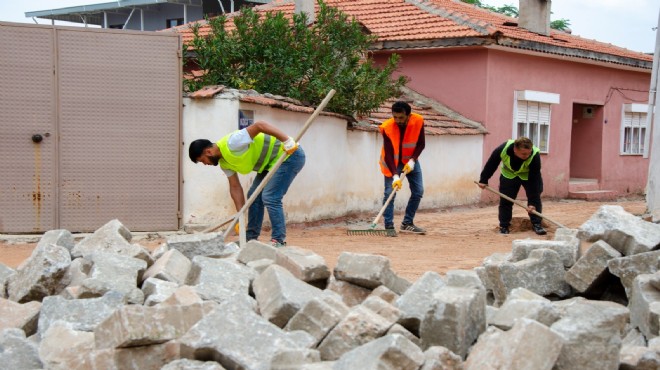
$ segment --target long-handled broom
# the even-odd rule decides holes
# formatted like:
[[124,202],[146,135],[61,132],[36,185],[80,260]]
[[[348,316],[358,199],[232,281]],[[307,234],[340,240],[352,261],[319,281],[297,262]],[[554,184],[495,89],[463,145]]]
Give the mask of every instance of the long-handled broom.
[[[381,216],[382,216],[385,210],[393,198],[396,192],[394,189],[390,194],[386,201],[373,221],[369,228],[365,229],[351,229],[347,230],[347,235],[362,235],[385,236],[397,236],[396,229],[375,229]],[[401,182],[405,177],[406,173],[405,172],[400,175]]]

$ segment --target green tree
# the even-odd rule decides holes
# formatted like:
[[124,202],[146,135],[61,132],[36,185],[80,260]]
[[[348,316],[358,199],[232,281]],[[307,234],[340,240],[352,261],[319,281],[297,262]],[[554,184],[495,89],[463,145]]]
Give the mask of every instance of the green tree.
[[188,45],[184,45],[186,55],[192,55],[192,61],[204,74],[194,79],[186,79],[186,88],[192,92],[206,85],[218,84],[241,89],[251,89],[291,97],[316,106],[325,96],[329,90],[334,88],[337,92],[328,105],[329,110],[348,115],[369,113],[390,97],[398,95],[400,89],[408,80],[404,77],[392,78],[399,61],[399,55],[392,55],[384,67],[376,66],[368,51],[376,37],[366,34],[358,22],[335,8],[328,6],[319,0],[320,9],[315,22],[308,27],[306,14],[294,14],[292,20],[288,20],[282,12],[269,12],[261,16],[251,8],[244,8],[239,16],[233,18],[234,29],[227,31],[227,18],[223,16],[207,20],[210,26],[210,33],[201,36],[197,25],[192,28],[194,38]]
[[[519,18],[519,12],[518,8],[513,5],[504,5],[499,7],[495,7],[487,4],[482,3],[480,0],[460,0],[463,2],[474,5],[481,8],[486,9],[493,12],[499,13],[515,18]],[[567,19],[559,19],[557,20],[551,21],[550,26],[553,29],[564,31],[568,30],[571,22]]]

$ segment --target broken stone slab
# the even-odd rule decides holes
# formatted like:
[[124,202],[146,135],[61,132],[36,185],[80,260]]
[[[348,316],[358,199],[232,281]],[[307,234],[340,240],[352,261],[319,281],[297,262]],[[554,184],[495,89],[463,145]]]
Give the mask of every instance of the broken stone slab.
[[62,229],[52,230],[46,232],[40,239],[37,245],[37,248],[41,246],[42,247],[51,244],[59,245],[66,248],[70,253],[74,246],[75,246],[75,242],[72,234],[68,230]]
[[225,259],[219,259],[201,256],[193,257],[191,269],[187,278],[187,284],[193,286],[197,294],[204,300],[211,300],[221,303],[228,300],[240,300],[244,307],[254,310],[256,307],[256,302],[249,294],[250,286],[256,275],[255,271],[239,263]]
[[424,355],[421,349],[404,336],[399,334],[392,334],[374,340],[358,347],[348,352],[341,356],[334,365],[334,369],[339,370],[352,370],[356,369],[367,370],[375,370],[418,369],[424,362]]
[[321,290],[298,279],[284,267],[277,265],[272,265],[254,280],[253,287],[255,297],[258,303],[259,309],[263,317],[279,327],[284,327],[287,323],[305,304],[321,294]]
[[89,274],[93,265],[92,261],[84,258],[75,258],[71,263],[68,268],[65,276],[62,281],[68,281],[68,287],[76,287],[81,285],[83,281],[89,277]]
[[462,270],[459,269],[455,270],[450,270],[446,272],[445,277],[446,285],[449,286],[463,288],[474,288],[485,292],[486,289],[484,285],[477,272],[473,270]]
[[287,349],[278,351],[273,357],[270,368],[272,370],[287,370],[298,369],[303,365],[317,363],[321,361],[319,352],[317,350],[304,348],[306,349]]
[[0,331],[0,363],[4,369],[19,370],[26,370],[39,369],[44,368],[39,357],[37,345],[32,341],[26,338],[25,333],[20,329],[14,328],[10,328]]
[[98,298],[68,300],[60,296],[53,296],[47,297],[43,300],[41,310],[38,321],[38,332],[42,336],[54,322],[60,320],[71,324],[73,330],[84,331],[93,331],[96,326],[105,319],[117,309],[124,305],[123,294],[116,292],[109,292],[102,297]]
[[619,278],[626,291],[627,297],[630,298],[634,279],[641,274],[652,274],[660,270],[660,250],[652,251],[653,252],[642,253],[630,256],[615,258],[608,261],[608,268],[611,273]]
[[406,338],[412,342],[417,346],[421,348],[422,344],[420,339],[400,324],[394,324],[386,333],[385,335],[398,334],[405,336]]
[[348,307],[352,307],[360,304],[371,294],[372,290],[344,281],[335,279],[332,275],[329,280],[328,285],[325,289],[332,291],[336,293],[341,297],[343,301]]
[[566,297],[571,293],[571,289],[564,279],[565,272],[563,263],[558,253],[549,249],[537,249],[532,251],[527,259],[513,263],[509,262],[502,263],[499,267],[499,280],[496,280],[495,276],[489,274],[491,281],[500,286],[493,291],[501,294],[505,292],[505,297],[496,297],[498,300],[506,297],[513,288],[522,287],[542,296],[555,295],[559,297]]
[[180,359],[170,362],[161,368],[161,370],[227,370],[218,363],[214,361],[201,361],[186,359]]
[[157,260],[170,250],[167,244],[168,243],[161,243],[158,247],[151,252],[151,254],[152,260],[156,261]]
[[363,287],[369,289],[374,289],[380,285],[384,285],[396,293],[401,295],[410,285],[410,283],[399,277],[390,269],[390,260],[383,256],[342,252],[339,257],[336,265],[334,269],[334,277],[338,280],[346,281]]
[[185,285],[178,288],[166,299],[159,305],[182,305],[184,306],[203,302],[202,298],[198,295],[193,287]]
[[32,301],[24,304],[20,304],[4,298],[0,298],[0,331],[10,328],[22,329],[27,337],[37,332],[38,319],[41,307],[41,302],[36,301]]
[[14,273],[15,275],[15,270],[1,263],[0,264],[0,298],[7,298],[7,284],[10,278]]
[[424,351],[424,363],[420,369],[421,370],[463,370],[464,368],[462,359],[445,347],[439,346],[433,346]]
[[167,342],[178,338],[184,334],[206,314],[214,308],[217,304],[209,302],[208,304],[195,304],[187,306],[162,306],[148,307],[136,305],[126,305],[115,311],[102,322],[94,328],[95,341],[97,349],[114,348],[121,348],[153,345]]
[[446,285],[443,279],[438,273],[431,271],[427,271],[403,294],[397,300],[395,304],[401,312],[399,323],[416,335],[419,335],[419,325],[433,304],[432,295]]
[[638,328],[632,328],[622,339],[622,345],[624,346],[628,345],[629,346],[641,346],[646,347],[647,343],[644,335],[640,332]]
[[[536,370],[552,370],[561,352],[563,345],[561,336],[543,325],[533,320],[520,318],[510,330],[505,332],[491,326],[477,340],[464,364],[465,370],[525,369]],[[566,367],[567,369],[577,367]]]
[[191,259],[189,259],[176,249],[172,249],[165,253],[149,267],[142,277],[142,282],[150,278],[155,278],[175,283],[182,286],[185,282],[192,265]]
[[577,292],[582,293],[586,292],[600,281],[601,281],[605,273],[609,272],[607,267],[608,261],[614,258],[621,257],[621,253],[616,250],[604,241],[600,240],[593,244],[577,262],[566,272],[565,277],[566,282],[574,288]]
[[80,284],[79,298],[88,298],[99,297],[110,291],[114,291],[122,293],[128,303],[137,304],[142,304],[144,301],[144,293],[136,286],[147,267],[147,263],[140,259],[118,254],[103,252],[93,252],[84,257],[94,263],[87,278]]
[[161,344],[155,345],[113,349],[103,349],[80,353],[69,358],[65,369],[78,370],[97,369],[112,370],[135,369],[159,369],[166,364],[175,360],[180,359],[179,346],[176,342],[168,342]]
[[558,228],[555,232],[555,234],[553,239],[557,241],[572,241],[572,238],[578,238],[579,240],[578,234],[579,236],[579,229],[563,228]]
[[196,360],[213,360],[218,362],[227,369],[268,370],[275,354],[282,350],[300,348],[298,344],[288,336],[286,332],[254,312],[250,310],[246,310],[242,305],[231,302],[226,302],[221,304],[214,310],[205,316],[185,334],[178,341],[181,347],[181,357]]
[[483,283],[487,291],[492,294],[493,302],[492,302],[495,306],[499,306],[505,301],[507,294],[507,288],[501,283],[502,277],[501,278],[500,268],[503,264],[510,263],[511,253],[495,253],[483,259],[482,266],[474,269]]
[[237,252],[238,248],[233,244],[229,244],[225,245],[223,236],[219,233],[199,233],[195,234],[173,235],[167,238],[167,245],[169,249],[176,249],[189,259],[193,260],[195,256],[200,256],[214,258],[221,258],[228,257]]
[[339,299],[329,294],[324,294],[319,297],[314,298],[306,303],[301,309],[297,311],[284,328],[286,331],[303,330],[313,336],[315,340],[314,347],[318,344],[337,323],[348,314],[349,308]]
[[62,321],[55,321],[42,336],[39,346],[39,355],[46,368],[50,370],[68,370],[72,357],[79,353],[89,352],[95,350],[95,345],[94,334],[90,332],[73,330],[73,324]]
[[376,296],[391,304],[396,304],[396,301],[399,297],[399,295],[394,292],[390,289],[383,285],[381,285],[372,291],[369,296]]
[[538,249],[549,249],[558,253],[565,268],[569,268],[574,265],[580,256],[580,243],[579,239],[575,238],[570,241],[542,240],[529,239],[515,240],[512,243],[511,262],[517,262],[529,258],[531,252]]
[[624,345],[621,349],[620,356],[619,354],[620,361],[618,369],[623,370],[644,370],[648,369],[651,370],[660,369],[660,353],[657,352],[644,346],[636,346]]
[[247,266],[253,269],[258,274],[260,274],[267,269],[270,265],[274,264],[276,263],[272,260],[264,258],[265,259],[261,259],[248,262],[246,265]]
[[462,288],[445,286],[432,295],[433,304],[420,324],[420,337],[423,349],[427,349],[432,346],[444,346],[464,359],[471,345],[486,328],[486,299],[485,292],[474,288]]
[[32,301],[40,301],[45,297],[50,295],[57,294],[65,288],[68,284],[64,279],[68,268],[71,263],[71,257],[68,250],[65,247],[49,244],[34,249],[32,254],[17,270],[9,279],[8,286],[8,295],[9,299],[21,303]]
[[555,364],[557,369],[581,369],[588,370],[617,369],[619,364],[619,354],[621,347],[621,336],[629,319],[630,314],[628,308],[614,302],[586,300],[582,296],[552,303],[560,310],[562,318],[551,325],[551,330],[558,334],[562,337],[564,344]]
[[87,236],[75,245],[71,251],[72,258],[85,257],[90,253],[99,252],[104,252],[118,254],[143,260],[147,265],[151,265],[153,261],[149,251],[139,245],[131,244],[132,234],[119,220],[113,219],[98,229],[93,233]]
[[513,327],[517,319],[524,318],[534,320],[549,327],[560,318],[560,311],[553,305],[551,301],[528,290],[523,288],[514,288],[504,303],[491,318],[488,322],[502,330],[508,330]]
[[317,348],[321,354],[321,358],[325,361],[338,359],[345,353],[384,335],[394,323],[377,314],[362,305],[359,305],[352,308],[349,312],[327,335],[322,341]]
[[176,283],[155,278],[150,278],[145,280],[142,287],[142,290],[145,297],[144,306],[153,306],[160,303],[164,301],[168,298],[177,290],[178,286]]
[[643,274],[636,277],[633,283],[631,298],[628,308],[630,309],[630,322],[633,327],[637,327],[646,338],[652,338],[660,335],[659,329],[660,311],[660,291],[656,286],[660,280],[660,271],[653,274]]
[[256,240],[251,240],[246,243],[245,247],[240,249],[237,255],[237,259],[240,263],[247,264],[254,261],[265,259],[276,261],[277,249],[271,245],[260,242]]
[[400,310],[395,306],[377,296],[369,296],[361,305],[369,309],[375,313],[383,317],[389,321],[394,325],[399,319],[401,315]]
[[285,247],[277,250],[275,262],[288,270],[298,279],[308,283],[320,281],[326,281],[330,276],[330,271],[323,257],[311,251],[294,247]]

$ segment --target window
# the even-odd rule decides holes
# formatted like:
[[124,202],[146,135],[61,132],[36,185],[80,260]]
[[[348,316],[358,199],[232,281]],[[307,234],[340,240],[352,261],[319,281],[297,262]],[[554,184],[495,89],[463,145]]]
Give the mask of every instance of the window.
[[647,114],[642,106],[647,106],[642,104],[626,104],[624,107],[624,113],[622,122],[621,139],[622,143],[621,148],[621,154],[641,155],[644,153],[646,129],[647,127]]
[[542,153],[548,153],[549,149],[549,137],[551,117],[551,104],[559,104],[559,94],[527,90],[523,91],[516,91],[516,97],[514,111],[513,139],[524,136],[530,138],[534,145],[538,147]]
[[182,18],[174,18],[170,19],[167,19],[166,22],[166,27],[164,28],[171,28],[177,26],[183,25],[184,19]]

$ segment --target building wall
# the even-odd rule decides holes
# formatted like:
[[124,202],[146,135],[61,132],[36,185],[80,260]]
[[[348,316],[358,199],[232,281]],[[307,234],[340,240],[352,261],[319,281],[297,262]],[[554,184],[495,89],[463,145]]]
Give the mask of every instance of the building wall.
[[[377,164],[382,141],[379,133],[348,130],[346,120],[320,115],[300,142],[306,154],[306,165],[291,186],[283,202],[288,222],[303,222],[344,216],[350,214],[365,212],[376,215],[382,203],[383,177]],[[263,120],[275,124],[291,136],[295,136],[310,115],[257,105],[241,103],[234,97],[222,93],[214,99],[204,100],[184,99],[183,122],[182,174],[183,178],[183,224],[213,224],[233,215],[236,211],[229,195],[228,182],[223,172],[218,168],[192,163],[188,157],[188,144],[199,137],[216,141],[226,134],[238,128],[238,109],[249,109],[255,112],[254,120]],[[427,136],[426,148],[420,157],[425,183],[425,195],[419,208],[424,209],[477,203],[479,199],[480,190],[472,183],[480,171],[483,135],[468,136]],[[402,212],[409,197],[409,190],[405,184],[395,203],[396,210],[395,221],[400,221]],[[255,175],[239,176],[246,193]],[[465,157],[465,152],[475,153]]]

